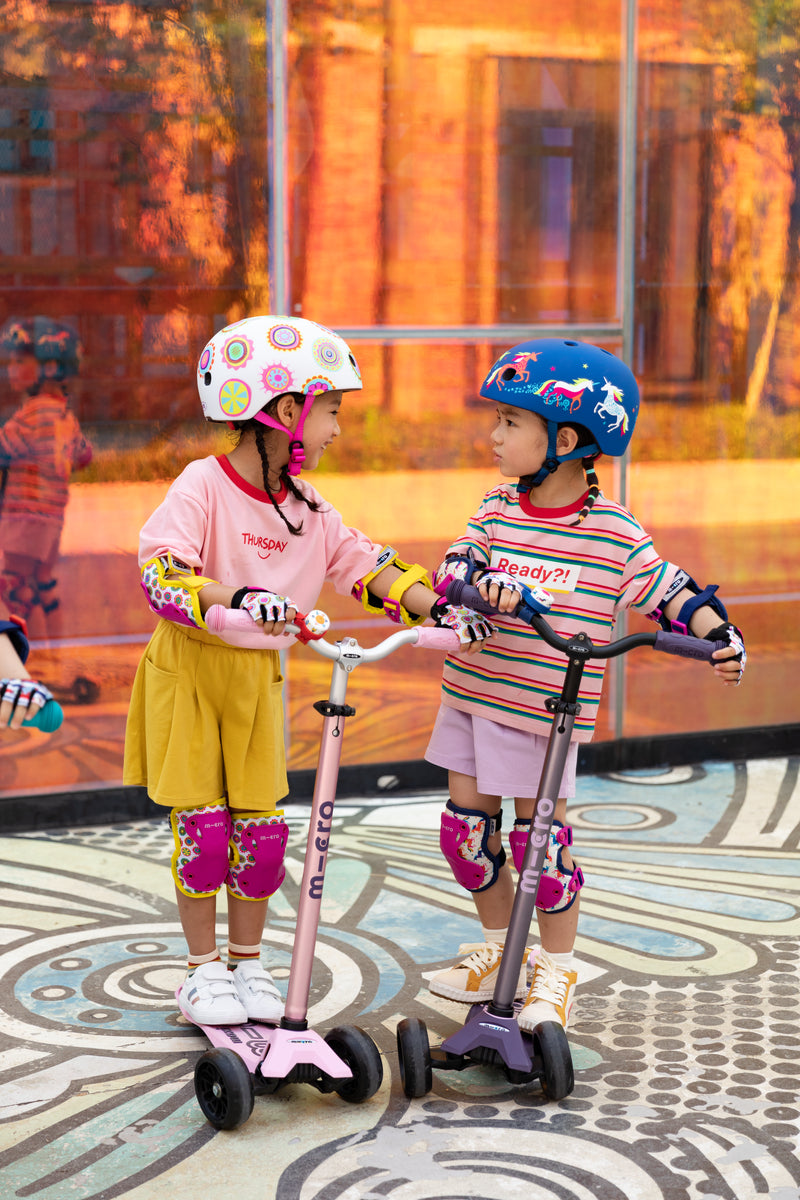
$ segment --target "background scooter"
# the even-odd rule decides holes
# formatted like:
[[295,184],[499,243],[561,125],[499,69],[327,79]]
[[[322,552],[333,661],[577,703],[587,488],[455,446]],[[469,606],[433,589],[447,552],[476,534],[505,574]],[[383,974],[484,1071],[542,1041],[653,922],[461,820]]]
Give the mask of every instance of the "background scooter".
[[[568,1096],[574,1087],[573,1065],[565,1029],[556,1021],[540,1022],[530,1035],[519,1027],[516,1017],[523,1004],[515,999],[519,965],[525,954],[574,721],[581,708],[577,697],[585,665],[590,659],[613,658],[643,645],[670,654],[710,661],[714,652],[726,644],[658,631],[629,635],[607,645],[597,647],[583,631],[566,640],[557,635],[544,617],[551,601],[546,592],[523,588],[520,603],[513,616],[533,627],[549,646],[564,653],[569,660],[560,696],[545,701],[553,719],[532,822],[517,884],[508,932],[491,1002],[472,1005],[465,1026],[431,1050],[425,1023],[419,1018],[406,1018],[397,1026],[397,1042],[402,1084],[408,1098],[420,1098],[432,1089],[432,1069],[460,1071],[477,1064],[499,1067],[512,1084],[540,1083],[549,1099],[558,1100]],[[447,600],[489,614],[497,612],[474,587],[456,579],[446,589]]]

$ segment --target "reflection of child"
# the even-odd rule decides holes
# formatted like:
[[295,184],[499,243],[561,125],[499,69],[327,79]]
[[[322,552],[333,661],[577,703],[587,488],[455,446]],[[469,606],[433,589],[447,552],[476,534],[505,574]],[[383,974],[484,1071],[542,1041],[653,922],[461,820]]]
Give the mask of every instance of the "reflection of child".
[[[458,631],[464,644],[479,644],[491,628],[470,610],[450,608],[431,591],[423,568],[402,563],[390,546],[383,548],[344,524],[338,512],[298,474],[314,468],[337,434],[342,392],[362,388],[357,366],[347,344],[336,334],[308,320],[263,316],[245,320],[220,331],[205,347],[198,365],[198,387],[206,419],[227,422],[239,435],[232,452],[194,462],[186,468],[140,533],[142,582],[150,604],[161,617],[136,674],[126,733],[124,782],[146,786],[153,801],[170,808],[175,847],[172,862],[179,912],[189,951],[189,973],[179,992],[178,1005],[191,1020],[212,1025],[279,1019],[282,1009],[279,993],[259,960],[268,899],[281,885],[288,828],[277,805],[287,792],[279,648],[291,643],[280,636],[297,611],[310,611],[326,578],[343,594],[353,593],[369,611],[385,611],[397,622],[414,623],[428,616]],[[228,646],[206,630],[204,615],[213,603],[243,609],[263,628],[264,649],[247,648],[251,641],[233,633]],[[222,964],[216,943],[216,894],[224,883],[228,894],[228,969]]]
[[[724,683],[739,683],[746,662],[741,633],[730,623],[713,587],[700,589],[685,571],[657,557],[649,536],[627,510],[601,495],[593,465],[599,454],[622,455],[630,441],[639,405],[638,385],[628,368],[614,356],[591,345],[553,339],[524,342],[500,357],[479,392],[497,405],[497,422],[490,440],[499,472],[513,481],[492,488],[437,572],[437,588],[451,576],[470,580],[503,615],[513,611],[519,600],[519,584],[539,584],[555,593],[550,622],[563,638],[585,630],[598,645],[609,643],[616,614],[631,606],[655,618],[666,628],[729,643],[715,653],[715,671]],[[491,999],[513,904],[513,885],[500,834],[502,796],[515,796],[517,820],[508,840],[518,869],[523,858],[552,720],[546,698],[559,695],[568,660],[548,647],[530,627],[500,614],[496,637],[473,659],[450,655],[445,663],[441,705],[426,757],[449,770],[450,801],[442,818],[441,847],[459,882],[472,893],[482,928],[482,941],[461,948],[462,962],[432,975],[430,991],[461,1002]],[[577,976],[572,963],[583,874],[571,858],[572,830],[565,824],[567,800],[574,796],[578,742],[591,740],[602,684],[604,660],[592,660],[584,673],[581,698],[536,905],[541,943],[530,988],[521,963],[517,996],[525,999],[518,1024],[529,1031],[545,1019],[566,1025]]]
[[87,466],[93,454],[69,406],[64,381],[78,372],[81,348],[74,331],[43,316],[10,321],[0,335],[0,348],[8,358],[8,374],[12,389],[26,399],[0,430],[0,545],[3,557],[0,579],[0,596],[26,620],[38,605],[47,617],[59,607],[54,576],[68,495],[69,477],[74,470]]

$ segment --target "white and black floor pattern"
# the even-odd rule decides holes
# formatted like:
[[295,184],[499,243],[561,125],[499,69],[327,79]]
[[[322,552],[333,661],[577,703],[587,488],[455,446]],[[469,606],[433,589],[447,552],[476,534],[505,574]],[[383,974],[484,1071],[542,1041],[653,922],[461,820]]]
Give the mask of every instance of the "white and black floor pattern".
[[[421,1100],[407,1100],[400,1084],[394,1031],[404,1015],[424,1018],[433,1043],[458,1029],[468,1010],[427,992],[425,974],[453,960],[459,943],[477,939],[472,902],[453,880],[437,849],[441,794],[340,801],[337,806],[308,1016],[316,1030],[347,1022],[364,1027],[383,1053],[384,1082],[374,1098],[358,1106],[299,1084],[257,1099],[252,1117],[236,1131],[218,1134],[203,1118],[193,1093],[193,1065],[206,1043],[178,1016],[173,997],[185,957],[169,869],[171,835],[165,820],[0,837],[0,1191],[4,1200],[193,1200],[237,1193],[238,1200],[545,1200],[800,1200],[800,979],[800,790],[797,759],[771,759],[608,777],[581,777],[571,820],[585,878],[579,936],[580,983],[569,1037],[576,1077],[574,1092],[561,1102],[548,1102],[537,1088],[514,1086],[488,1066],[434,1074],[433,1090]],[[272,902],[264,956],[280,986],[287,981],[308,809],[291,805],[287,882]]]

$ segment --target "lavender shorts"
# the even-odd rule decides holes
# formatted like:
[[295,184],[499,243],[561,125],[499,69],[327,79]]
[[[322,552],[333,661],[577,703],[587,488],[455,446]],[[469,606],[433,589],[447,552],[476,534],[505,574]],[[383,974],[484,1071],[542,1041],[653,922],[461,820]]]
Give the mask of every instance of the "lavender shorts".
[[[513,728],[442,705],[439,710],[425,755],[426,760],[444,768],[475,778],[479,793],[489,796],[536,798],[549,739],[544,736]],[[575,797],[578,742],[572,742],[568,751],[558,797],[569,799]]]

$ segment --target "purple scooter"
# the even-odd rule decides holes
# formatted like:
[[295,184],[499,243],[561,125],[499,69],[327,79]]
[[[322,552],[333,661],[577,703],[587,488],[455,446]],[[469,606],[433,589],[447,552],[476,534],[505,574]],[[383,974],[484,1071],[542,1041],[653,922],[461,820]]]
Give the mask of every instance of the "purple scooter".
[[[362,648],[354,638],[346,638],[334,645],[322,639],[330,624],[325,614],[316,610],[305,617],[298,614],[289,631],[333,663],[329,698],[314,705],[324,721],[311,811],[284,1017],[276,1024],[251,1023],[225,1026],[199,1026],[213,1047],[202,1054],[195,1067],[195,1092],[202,1112],[216,1129],[233,1129],[244,1123],[252,1112],[255,1094],[271,1094],[287,1083],[306,1082],[324,1093],[336,1092],[344,1100],[355,1104],[371,1098],[382,1084],[383,1066],[377,1046],[361,1027],[341,1024],[323,1036],[308,1028],[307,1013],[315,946],[317,937],[345,723],[356,711],[345,703],[349,675],[360,663],[377,661],[408,644],[450,651],[458,648],[458,637],[452,630],[429,627],[404,628],[372,648]],[[226,631],[246,632],[253,647],[263,648],[263,638],[247,613],[212,605],[205,617],[209,631],[223,637]]]
[[[591,659],[617,657],[641,645],[679,656],[710,661],[714,652],[726,644],[661,631],[629,635],[607,645],[597,647],[583,631],[566,640],[557,635],[543,615],[550,607],[550,596],[540,590],[523,588],[521,601],[513,616],[532,626],[548,645],[568,656],[569,661],[560,696],[545,701],[553,719],[531,827],[519,875],[505,946],[491,1002],[474,1004],[463,1027],[436,1048],[430,1049],[426,1026],[420,1018],[405,1018],[396,1028],[401,1079],[406,1096],[419,1099],[432,1089],[432,1069],[460,1071],[477,1064],[500,1067],[512,1084],[540,1083],[549,1100],[564,1099],[574,1088],[574,1072],[566,1033],[559,1022],[540,1022],[531,1034],[523,1031],[516,1020],[522,1004],[515,1000],[519,964],[525,953],[573,725],[580,708],[578,693],[585,664]],[[489,614],[496,613],[476,588],[456,579],[446,589],[447,600]]]

